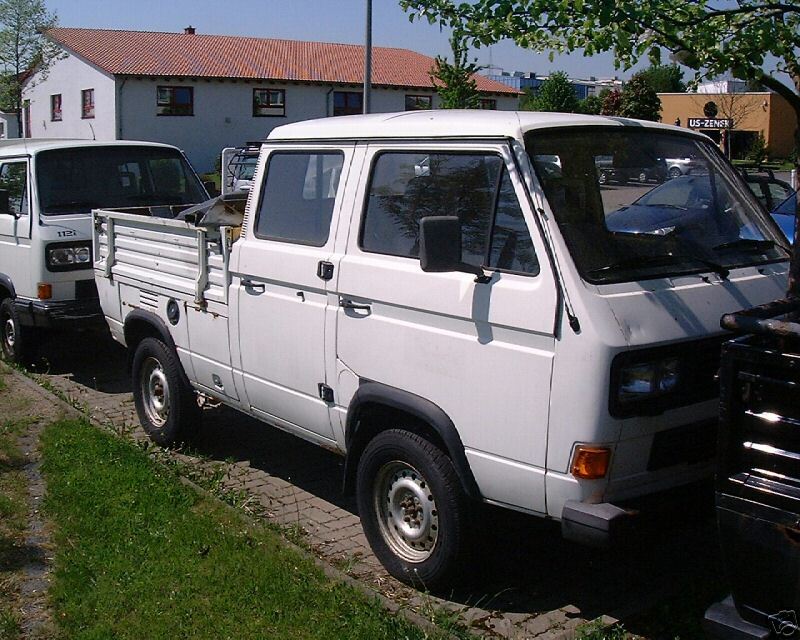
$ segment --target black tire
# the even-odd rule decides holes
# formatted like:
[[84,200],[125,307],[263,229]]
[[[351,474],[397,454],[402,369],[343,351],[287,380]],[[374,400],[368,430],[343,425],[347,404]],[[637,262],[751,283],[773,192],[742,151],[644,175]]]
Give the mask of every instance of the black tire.
[[467,523],[468,501],[449,457],[438,448],[420,436],[401,429],[394,429],[380,433],[368,444],[359,461],[357,476],[357,501],[363,529],[373,551],[390,574],[403,582],[430,590],[445,586],[453,581],[465,564],[463,560],[470,546]]
[[11,298],[5,298],[0,305],[0,340],[3,358],[10,362],[22,365],[28,364],[32,361],[35,351],[35,341],[33,328],[23,326]]
[[133,359],[132,374],[133,395],[138,416],[141,424],[152,441],[161,446],[171,446],[191,441],[200,428],[201,412],[196,400],[196,396],[190,385],[176,354],[159,339],[147,336],[137,345]]

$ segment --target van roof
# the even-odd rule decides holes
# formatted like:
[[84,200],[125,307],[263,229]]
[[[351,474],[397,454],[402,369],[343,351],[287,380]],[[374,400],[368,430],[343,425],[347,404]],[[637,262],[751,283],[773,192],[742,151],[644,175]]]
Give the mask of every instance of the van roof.
[[17,139],[0,140],[0,156],[23,155],[33,155],[44,150],[85,147],[118,146],[146,146],[166,148],[176,148],[171,145],[159,143],[139,141],[123,141],[119,140],[99,141],[80,139],[69,139],[19,138]]
[[269,135],[269,140],[372,139],[401,138],[521,138],[526,132],[534,129],[570,126],[604,126],[649,128],[661,130],[669,130],[702,136],[688,129],[652,122],[616,117],[522,111],[523,112],[476,110],[428,110],[334,117],[310,120],[289,124],[275,128]]

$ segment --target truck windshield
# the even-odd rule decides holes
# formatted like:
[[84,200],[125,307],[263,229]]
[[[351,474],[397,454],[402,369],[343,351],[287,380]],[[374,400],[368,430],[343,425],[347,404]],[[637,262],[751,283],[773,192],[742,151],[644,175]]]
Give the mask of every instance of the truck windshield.
[[616,283],[713,270],[725,278],[731,268],[788,259],[785,243],[740,179],[708,142],[676,133],[614,128],[583,127],[529,132],[526,136],[526,147],[550,207],[582,278],[593,283]]
[[39,153],[36,159],[38,193],[41,211],[47,215],[75,213],[87,213],[94,208],[118,208],[157,205],[195,204],[207,200],[207,194],[196,175],[180,153],[168,148],[127,145],[121,146],[97,146],[50,150]]

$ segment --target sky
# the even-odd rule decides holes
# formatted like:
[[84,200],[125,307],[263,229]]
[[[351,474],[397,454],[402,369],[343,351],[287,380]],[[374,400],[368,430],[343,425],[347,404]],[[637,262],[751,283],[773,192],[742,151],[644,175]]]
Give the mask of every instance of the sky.
[[[232,35],[359,44],[364,42],[366,0],[249,0],[236,2],[223,0],[46,0],[47,9],[57,12],[61,26],[76,27],[179,32],[191,24],[201,34]],[[520,48],[508,41],[472,52],[481,64],[498,66],[507,71],[530,71],[544,76],[552,71],[563,70],[574,78],[628,76],[632,73],[614,69],[613,56],[606,54],[586,58],[579,54],[559,56],[551,63],[546,54],[536,54]],[[447,34],[426,22],[410,22],[396,0],[373,0],[373,45],[411,49],[430,56],[448,55],[450,51]]]

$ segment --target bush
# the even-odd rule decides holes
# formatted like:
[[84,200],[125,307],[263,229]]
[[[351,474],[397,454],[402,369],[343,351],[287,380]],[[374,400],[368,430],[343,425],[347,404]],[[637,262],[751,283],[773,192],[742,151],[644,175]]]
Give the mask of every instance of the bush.
[[749,148],[746,155],[746,160],[759,164],[765,162],[768,156],[768,148],[764,137],[760,132],[754,139]]

